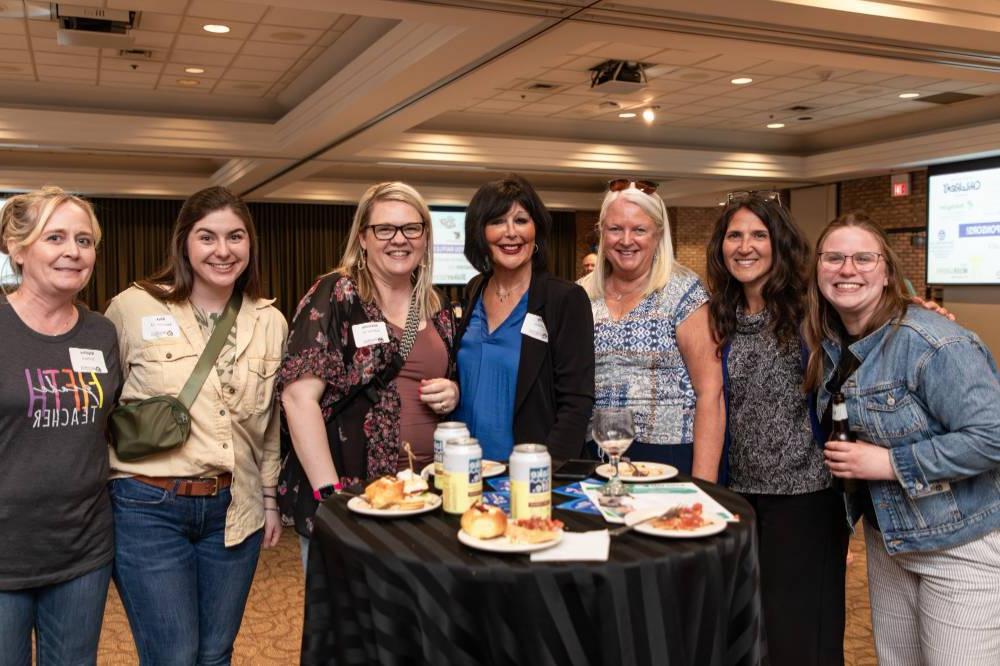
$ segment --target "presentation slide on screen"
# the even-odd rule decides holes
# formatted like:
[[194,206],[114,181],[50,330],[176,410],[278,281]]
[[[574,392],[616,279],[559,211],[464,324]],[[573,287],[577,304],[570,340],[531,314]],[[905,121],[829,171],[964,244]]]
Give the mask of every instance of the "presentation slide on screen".
[[433,284],[465,284],[478,273],[464,257],[465,231],[464,227],[465,211],[437,211],[431,210],[433,232]]
[[929,178],[928,211],[927,283],[935,284],[1000,284],[1000,197],[996,196],[1000,188],[1000,168],[933,175]]

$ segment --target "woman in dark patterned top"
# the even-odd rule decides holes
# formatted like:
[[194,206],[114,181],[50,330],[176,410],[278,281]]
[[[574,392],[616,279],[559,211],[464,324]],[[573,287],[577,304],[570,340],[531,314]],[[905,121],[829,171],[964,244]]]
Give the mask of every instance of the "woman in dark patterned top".
[[755,507],[759,537],[762,597],[771,664],[819,665],[843,663],[844,579],[849,532],[841,493],[831,487],[831,477],[824,465],[822,437],[803,387],[804,351],[800,330],[804,318],[808,245],[775,195],[752,193],[747,197],[732,199],[717,222],[708,247],[708,281],[711,293],[710,314],[722,361],[727,405],[728,483]]
[[[279,373],[279,390],[296,457],[285,468],[278,493],[289,494],[298,533],[307,538],[318,501],[351,483],[393,473],[406,464],[401,442],[410,442],[420,464],[433,461],[433,432],[440,417],[453,411],[459,399],[451,358],[455,326],[450,310],[432,286],[432,236],[429,210],[417,191],[404,183],[394,182],[371,186],[359,202],[340,267],[318,279],[302,299],[293,319],[287,352]],[[399,358],[402,334],[411,308],[417,308],[417,334],[398,374],[388,367]],[[337,404],[362,383],[368,387],[343,405]]]

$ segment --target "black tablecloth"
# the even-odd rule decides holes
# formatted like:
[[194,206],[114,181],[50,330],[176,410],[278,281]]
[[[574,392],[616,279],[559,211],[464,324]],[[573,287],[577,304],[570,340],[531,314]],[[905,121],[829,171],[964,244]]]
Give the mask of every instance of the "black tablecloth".
[[[613,538],[608,562],[531,563],[528,555],[495,555],[465,547],[457,539],[460,518],[438,511],[417,517],[388,520],[367,518],[348,511],[345,497],[332,497],[317,512],[308,566],[302,664],[539,664],[674,665],[757,664],[761,661],[762,637],[754,512],[742,498],[715,485],[698,483],[742,519],[717,536],[690,540],[661,539],[632,532]],[[596,530],[608,526],[601,517],[556,510],[554,516],[565,522],[568,531]]]

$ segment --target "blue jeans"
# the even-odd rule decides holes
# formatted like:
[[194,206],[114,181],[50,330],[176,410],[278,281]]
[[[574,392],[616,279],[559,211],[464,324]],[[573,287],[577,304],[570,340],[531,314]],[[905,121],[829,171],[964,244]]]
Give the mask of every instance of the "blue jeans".
[[31,640],[32,630],[36,632],[38,666],[73,666],[95,664],[105,605],[112,568],[110,563],[91,572],[64,582],[29,589],[10,591],[0,591],[0,662],[6,666],[30,666],[32,651]]
[[229,664],[257,563],[264,531],[257,531],[238,545],[228,548],[224,544],[226,514],[231,498],[228,488],[214,497],[186,497],[130,479],[117,479],[109,483],[115,522],[116,556],[114,564],[114,579],[128,617],[141,663],[159,666],[177,666]]

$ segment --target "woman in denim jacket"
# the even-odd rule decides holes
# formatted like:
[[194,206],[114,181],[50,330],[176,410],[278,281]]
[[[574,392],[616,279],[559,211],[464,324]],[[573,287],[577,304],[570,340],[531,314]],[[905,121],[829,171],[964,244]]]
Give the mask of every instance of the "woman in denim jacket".
[[826,463],[836,477],[866,481],[849,499],[852,518],[865,517],[873,632],[880,664],[998,664],[1000,655],[1000,501],[1000,377],[994,359],[975,334],[942,317],[909,305],[899,261],[882,230],[861,213],[843,215],[826,228],[818,241],[814,277],[810,284],[807,335],[812,353],[806,375],[806,387],[818,390],[818,410],[829,418],[830,384],[839,382],[846,399],[850,425],[857,442],[826,442]]

